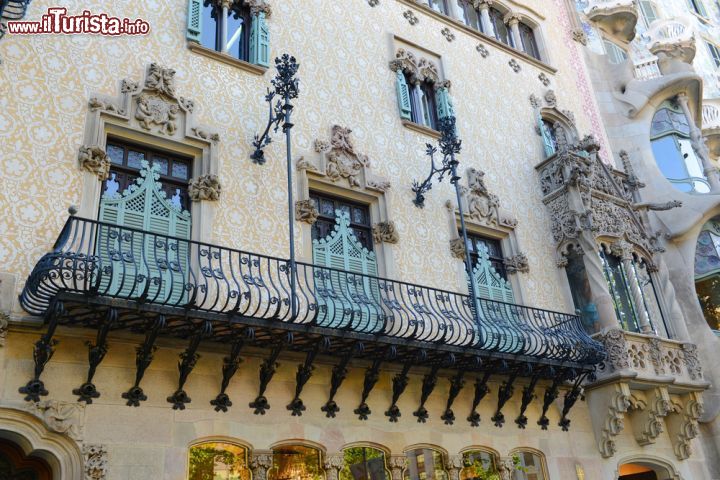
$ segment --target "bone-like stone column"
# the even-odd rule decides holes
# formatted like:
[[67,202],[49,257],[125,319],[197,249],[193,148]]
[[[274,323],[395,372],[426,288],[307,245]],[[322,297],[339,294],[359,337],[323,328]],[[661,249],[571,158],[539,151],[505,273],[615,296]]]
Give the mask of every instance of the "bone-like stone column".
[[693,148],[701,160],[704,174],[708,180],[710,187],[712,193],[720,193],[720,175],[717,168],[713,165],[710,157],[710,153],[701,131],[697,126],[689,108],[689,100],[686,94],[682,93],[677,95],[677,100],[687,120],[690,130],[690,135]]

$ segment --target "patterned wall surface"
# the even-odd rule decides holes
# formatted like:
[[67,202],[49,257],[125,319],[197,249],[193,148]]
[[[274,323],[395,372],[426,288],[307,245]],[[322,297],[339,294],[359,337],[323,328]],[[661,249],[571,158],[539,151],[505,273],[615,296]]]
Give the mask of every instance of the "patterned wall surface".
[[[530,274],[520,274],[525,303],[568,312],[572,308],[564,303],[546,215],[534,166],[541,160],[542,150],[528,96],[542,97],[549,88],[556,92],[559,108],[574,112],[580,134],[594,133],[607,144],[577,42],[571,41],[567,15],[560,2],[526,1],[546,21],[542,21],[550,63],[559,69],[546,88],[537,77],[543,70],[518,57],[521,70],[515,73],[507,63],[514,57],[484,41],[490,53],[485,59],[477,52],[478,39],[455,28],[456,39],[450,43],[440,32],[447,25],[417,10],[419,24],[412,26],[402,16],[409,6],[397,0],[383,0],[374,8],[364,0],[275,0],[270,20],[272,57],[284,51],[296,55],[301,65],[301,97],[296,103],[294,149],[297,155],[312,155],[315,138],[327,139],[334,123],[352,128],[357,149],[370,156],[374,172],[391,180],[389,216],[396,224],[401,238],[394,251],[399,279],[457,290],[457,261],[451,257],[444,203],[455,196],[447,183],[432,189],[423,211],[412,205],[411,182],[426,175],[429,163],[423,153],[429,138],[402,127],[397,113],[393,72],[388,68],[393,34],[441,56],[445,77],[451,80],[463,149],[461,160],[463,169],[470,166],[486,171],[485,182],[518,221],[517,236],[530,261]],[[185,41],[186,0],[109,1],[35,0],[27,19],[38,19],[48,6],[63,5],[73,14],[85,9],[93,12],[148,20],[152,30],[148,36],[108,38],[87,35],[7,37],[0,43],[0,76],[11,81],[0,81],[0,231],[0,271],[16,274],[19,290],[33,265],[52,245],[66,217],[68,205],[81,202],[81,172],[77,164],[77,151],[82,142],[88,99],[95,93],[117,96],[121,79],[142,80],[145,67],[152,61],[177,69],[177,93],[195,101],[197,121],[219,131],[219,175],[225,189],[218,205],[213,234],[215,243],[283,257],[287,250],[284,145],[278,141],[267,150],[268,163],[260,168],[249,161],[251,137],[265,121],[266,108],[262,98],[271,73],[259,77],[189,51]]]

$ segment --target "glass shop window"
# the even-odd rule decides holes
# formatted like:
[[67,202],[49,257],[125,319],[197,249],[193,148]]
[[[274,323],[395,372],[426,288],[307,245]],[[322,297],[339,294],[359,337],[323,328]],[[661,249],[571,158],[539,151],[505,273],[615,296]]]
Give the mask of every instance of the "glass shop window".
[[448,480],[448,475],[444,468],[443,455],[437,450],[426,448],[409,451],[406,453],[407,461],[407,467],[404,472],[404,480]]
[[248,465],[248,452],[245,447],[227,442],[205,442],[191,447],[189,451],[189,471],[188,480],[251,480],[251,475]]
[[540,455],[534,452],[528,451],[516,451],[513,456],[520,460],[514,472],[513,480],[546,480],[545,471],[546,470],[544,458]]
[[367,447],[351,447],[343,450],[343,467],[340,471],[339,480],[391,480],[391,476],[386,466],[386,456],[384,451],[375,448]]
[[268,480],[324,480],[324,473],[321,466],[321,460],[320,451],[311,447],[299,445],[288,445],[273,449],[273,466],[268,472]]
[[491,452],[483,450],[471,450],[463,453],[463,468],[460,472],[460,480],[482,480],[500,478],[499,473],[497,468],[498,460],[495,454]]

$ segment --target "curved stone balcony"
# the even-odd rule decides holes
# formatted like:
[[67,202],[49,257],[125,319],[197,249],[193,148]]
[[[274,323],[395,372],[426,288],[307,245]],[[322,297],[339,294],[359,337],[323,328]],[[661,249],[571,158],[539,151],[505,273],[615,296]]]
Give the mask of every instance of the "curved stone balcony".
[[658,57],[660,69],[663,74],[669,73],[673,73],[672,64],[678,61],[687,64],[692,64],[696,51],[695,38],[691,23],[685,19],[679,18],[655,21],[648,31],[647,35],[649,39],[648,46],[649,51]]
[[630,42],[635,36],[635,29],[638,19],[638,12],[635,0],[591,0],[588,6],[585,10],[587,17],[605,32],[623,41]]
[[712,99],[710,100],[704,100],[702,110],[702,133],[706,140],[706,143],[711,153],[715,157],[720,157],[720,99]]

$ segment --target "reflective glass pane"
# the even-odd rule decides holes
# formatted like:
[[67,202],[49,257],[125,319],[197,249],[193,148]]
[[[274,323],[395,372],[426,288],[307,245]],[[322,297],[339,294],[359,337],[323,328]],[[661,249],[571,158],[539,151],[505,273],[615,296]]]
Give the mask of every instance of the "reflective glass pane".
[[536,454],[529,452],[520,452],[514,456],[518,461],[514,475],[514,480],[545,480],[544,471],[542,465],[542,459]]
[[163,157],[155,156],[153,159],[153,164],[157,166],[158,170],[161,175],[168,175],[169,164],[169,160],[168,159]]
[[572,250],[566,257],[567,261],[567,265],[565,269],[567,275],[576,312],[580,315],[583,326],[588,333],[596,333],[600,328],[597,308],[592,299],[592,294],[589,281],[584,264],[583,256]]
[[320,211],[321,215],[335,217],[335,213],[334,202],[333,202],[329,200],[322,199],[321,202],[321,207]]
[[651,143],[656,162],[664,176],[669,179],[683,179],[688,178],[688,173],[686,169],[684,160],[681,155],[680,146],[674,135],[669,135],[653,140]]
[[648,270],[645,263],[639,263],[633,262],[633,267],[641,292],[643,299],[643,305],[639,308],[643,308],[647,316],[654,331],[658,334],[667,337],[667,333],[665,330],[665,324],[663,314],[656,293],[653,283],[651,274]]
[[210,49],[217,50],[219,45],[216,45],[218,24],[215,13],[217,9],[209,5],[203,8],[202,17],[202,30],[200,43],[201,45]]
[[457,0],[458,6],[460,7],[459,9],[463,17],[461,21],[472,28],[477,30],[482,31],[482,27],[479,14],[472,5],[469,0]]
[[665,109],[661,109],[656,112],[653,118],[651,128],[651,136],[653,137],[665,132],[671,131],[673,127],[671,119],[670,120],[669,110]]
[[481,480],[495,478],[499,478],[499,473],[497,469],[497,460],[494,455],[489,452],[478,450],[463,453],[463,468],[460,473],[460,480]]
[[269,480],[323,480],[319,451],[313,448],[299,445],[277,447],[273,452],[273,466],[268,473]]
[[639,332],[639,326],[637,322],[635,312],[628,285],[626,273],[619,258],[613,255],[602,252],[600,255],[603,265],[610,293],[612,297],[618,320],[624,329],[633,332]]
[[673,125],[674,130],[676,130],[689,136],[690,128],[686,116],[681,112],[670,111],[668,113]]
[[443,467],[443,458],[440,452],[430,449],[418,449],[406,453],[407,461],[407,467],[404,473],[404,480],[447,480],[448,476]]
[[243,39],[246,37],[245,33],[245,29],[250,29],[249,25],[245,25],[245,21],[243,17],[236,14],[230,13],[227,26],[228,31],[227,35],[228,47],[227,52],[240,59],[245,59]]
[[178,161],[177,160],[173,162],[171,175],[176,178],[187,179],[189,178],[189,171],[188,164],[184,162]]
[[107,154],[112,164],[122,165],[124,160],[124,148],[116,145],[107,145]]
[[390,476],[387,471],[385,464],[385,454],[380,450],[367,447],[355,447],[343,450],[343,467],[340,471],[339,480],[390,480]]
[[189,480],[250,480],[251,476],[247,464],[247,452],[245,448],[238,445],[220,442],[209,442],[191,447],[189,453]]
[[130,167],[140,169],[142,168],[142,163],[145,159],[145,153],[132,150],[128,150],[128,156],[127,165]]
[[362,208],[354,207],[352,210],[352,222],[355,223],[362,224],[366,224],[367,222],[364,209]]

